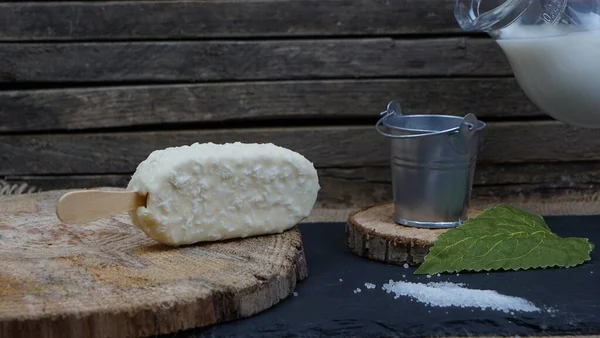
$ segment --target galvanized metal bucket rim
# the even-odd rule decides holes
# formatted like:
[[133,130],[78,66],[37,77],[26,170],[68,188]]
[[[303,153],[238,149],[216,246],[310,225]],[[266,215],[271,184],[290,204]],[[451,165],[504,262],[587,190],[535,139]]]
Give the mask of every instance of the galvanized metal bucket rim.
[[[482,131],[487,125],[483,122],[478,120],[473,114],[469,113],[463,117],[451,115],[433,114],[426,114],[404,115],[400,112],[400,105],[395,101],[391,101],[388,105],[388,109],[379,114],[383,115],[377,122],[375,126],[376,130],[385,137],[401,139],[404,138],[413,138],[458,133],[463,123],[467,125],[470,131],[474,129],[474,124],[467,121],[474,121],[477,125],[476,131]],[[412,128],[401,128],[384,122],[391,117],[396,117],[398,116],[405,118],[418,118],[422,117],[433,118],[437,117],[447,119],[461,120],[462,122],[455,127],[447,129],[436,131]],[[380,128],[382,124],[391,129],[413,132],[420,132],[420,134],[404,135],[394,135],[384,132]]]

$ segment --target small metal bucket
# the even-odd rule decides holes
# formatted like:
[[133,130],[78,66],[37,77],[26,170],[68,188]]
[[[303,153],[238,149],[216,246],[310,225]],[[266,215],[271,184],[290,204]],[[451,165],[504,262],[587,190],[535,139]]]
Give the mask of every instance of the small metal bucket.
[[[467,217],[477,158],[483,143],[483,131],[486,125],[470,113],[463,117],[447,115],[403,115],[399,104],[395,101],[391,101],[376,125],[376,130],[381,134],[391,139],[391,165],[394,205],[394,220],[401,225],[429,228],[449,228],[459,226]],[[388,129],[392,133],[383,132],[382,125]]]

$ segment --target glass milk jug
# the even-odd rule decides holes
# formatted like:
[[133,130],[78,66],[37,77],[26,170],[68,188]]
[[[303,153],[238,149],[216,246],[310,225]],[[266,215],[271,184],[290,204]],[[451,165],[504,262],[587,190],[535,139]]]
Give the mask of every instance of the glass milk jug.
[[600,128],[600,0],[456,0],[455,9],[455,18],[463,30],[471,32],[485,32],[491,36],[501,48],[509,62],[517,82],[528,98],[541,110],[555,119],[571,125],[590,128]]

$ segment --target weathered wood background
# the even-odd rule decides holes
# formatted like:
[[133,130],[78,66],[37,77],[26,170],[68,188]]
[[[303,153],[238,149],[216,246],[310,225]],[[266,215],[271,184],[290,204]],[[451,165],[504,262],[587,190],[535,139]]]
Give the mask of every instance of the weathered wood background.
[[454,21],[452,0],[218,0],[170,1],[0,2],[0,174],[9,182],[26,182],[42,190],[102,186],[125,186],[136,165],[154,149],[196,142],[271,142],[299,151],[319,166],[323,188],[319,199],[321,208],[343,209],[391,199],[387,141],[375,131],[373,125],[389,100],[398,99],[406,112],[462,115],[471,111],[489,125],[477,172],[475,198],[484,200],[521,199],[544,202],[553,197],[573,201],[595,202],[600,180],[600,138],[597,131],[569,127],[540,112],[522,93],[500,48],[487,36],[464,34]]

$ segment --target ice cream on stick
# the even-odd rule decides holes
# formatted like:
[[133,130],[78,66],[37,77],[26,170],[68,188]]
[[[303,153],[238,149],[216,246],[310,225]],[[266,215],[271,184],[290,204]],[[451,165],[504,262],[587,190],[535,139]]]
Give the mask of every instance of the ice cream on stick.
[[[125,192],[90,191],[74,192],[62,196],[57,206],[57,216],[66,223],[87,221],[118,212],[128,211],[134,225],[155,240],[173,246],[277,233],[290,229],[311,213],[320,188],[317,172],[312,163],[299,153],[269,143],[261,144],[236,142],[225,144],[203,143],[154,151],[139,164],[129,183]],[[84,193],[90,193],[89,199],[84,198]],[[78,210],[72,207],[79,204]]]

